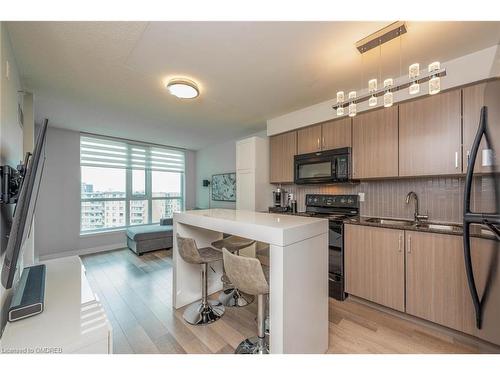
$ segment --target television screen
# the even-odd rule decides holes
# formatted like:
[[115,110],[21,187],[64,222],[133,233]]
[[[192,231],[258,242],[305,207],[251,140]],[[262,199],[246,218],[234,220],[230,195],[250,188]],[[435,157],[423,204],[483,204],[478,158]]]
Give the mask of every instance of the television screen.
[[45,152],[44,147],[48,121],[49,120],[45,119],[38,135],[36,143],[31,157],[28,162],[25,176],[21,186],[18,200],[16,206],[7,244],[6,251],[1,276],[2,285],[7,289],[11,289],[13,282],[19,257],[26,238],[30,231],[34,212],[36,204],[36,200],[43,169],[45,158]]

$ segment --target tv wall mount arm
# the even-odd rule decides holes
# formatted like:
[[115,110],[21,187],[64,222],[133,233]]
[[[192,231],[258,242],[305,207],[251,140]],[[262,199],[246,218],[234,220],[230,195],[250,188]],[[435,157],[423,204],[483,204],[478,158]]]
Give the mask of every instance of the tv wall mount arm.
[[0,177],[1,181],[0,190],[0,204],[16,204],[26,172],[27,165],[32,154],[28,152],[25,156],[24,162],[18,165],[16,169],[13,168],[8,165],[0,166]]

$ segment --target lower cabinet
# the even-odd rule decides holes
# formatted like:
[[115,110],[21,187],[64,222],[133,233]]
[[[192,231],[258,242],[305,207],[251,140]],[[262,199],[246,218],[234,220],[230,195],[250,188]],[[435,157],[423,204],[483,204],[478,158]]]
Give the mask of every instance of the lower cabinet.
[[403,249],[404,231],[373,227],[345,224],[345,249],[344,256],[345,278],[345,286],[346,292],[400,311],[404,311],[404,253]]
[[475,324],[472,301],[469,292],[465,270],[463,251],[462,236],[406,231],[406,312],[412,315],[458,330],[469,333],[473,333]]
[[481,238],[471,238],[471,250],[474,273],[479,295],[483,302],[483,327],[479,330],[475,325],[475,314],[465,271],[462,236],[392,229],[346,224],[344,242],[345,288],[348,293],[409,314],[483,339],[490,342],[500,345],[500,325],[497,320],[500,315],[500,261],[499,246],[495,241]]

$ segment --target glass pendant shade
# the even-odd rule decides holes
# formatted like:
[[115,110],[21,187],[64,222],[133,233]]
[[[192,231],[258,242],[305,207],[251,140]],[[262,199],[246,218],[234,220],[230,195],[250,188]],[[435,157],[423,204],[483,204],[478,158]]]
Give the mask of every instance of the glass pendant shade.
[[415,63],[409,66],[409,78],[412,79],[416,79],[420,74],[420,68],[419,63]]
[[377,79],[372,79],[368,81],[368,86],[369,92],[372,92],[377,91]]
[[349,112],[349,116],[352,117],[356,116],[357,111],[356,104],[357,103],[353,103],[349,104],[348,110]]
[[409,86],[409,94],[414,95],[419,93],[420,91],[420,83],[419,85],[416,81]]
[[371,107],[376,106],[378,101],[377,102],[377,97],[376,97],[372,95],[369,99],[368,102],[369,107]]
[[337,104],[343,103],[345,99],[344,91],[338,91],[336,97],[337,95]]
[[434,76],[429,80],[429,94],[432,95],[436,94],[440,92],[440,77]]
[[337,108],[336,112],[337,116],[343,116],[344,114],[344,108],[340,106],[340,107]]
[[384,107],[391,107],[393,104],[393,94],[391,91],[387,91],[384,95],[383,98]]

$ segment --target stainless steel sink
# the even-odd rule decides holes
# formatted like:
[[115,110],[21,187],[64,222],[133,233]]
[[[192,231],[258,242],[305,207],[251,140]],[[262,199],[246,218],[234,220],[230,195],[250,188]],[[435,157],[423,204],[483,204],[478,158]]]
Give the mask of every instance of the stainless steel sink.
[[458,231],[462,231],[462,227],[458,225],[448,224],[428,223],[423,222],[425,223],[417,223],[416,226],[418,228],[422,228],[434,230],[445,231],[451,231],[453,232]]
[[392,219],[374,218],[370,218],[366,220],[368,222],[380,224],[384,225],[405,226],[409,226],[407,227],[414,225],[414,221],[402,220]]

